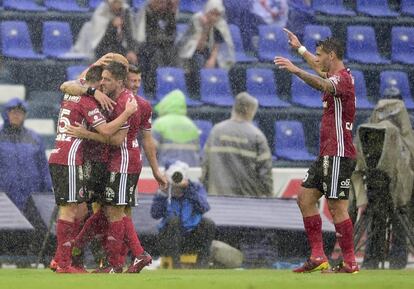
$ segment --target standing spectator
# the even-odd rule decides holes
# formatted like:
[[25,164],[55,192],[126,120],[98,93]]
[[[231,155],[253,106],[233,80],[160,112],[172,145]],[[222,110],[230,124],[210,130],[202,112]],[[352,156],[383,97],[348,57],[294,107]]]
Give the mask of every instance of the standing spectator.
[[129,7],[125,0],[106,0],[99,5],[94,12],[90,21],[85,23],[79,33],[78,38],[71,51],[84,54],[91,58],[95,57],[98,58],[110,52],[118,53],[126,56],[129,62],[133,64],[138,64],[137,49],[137,45],[133,38],[133,34],[134,27]]
[[201,267],[206,267],[208,264],[208,260],[211,243],[215,235],[215,224],[210,220],[202,216],[210,209],[207,199],[207,194],[204,188],[200,183],[192,181],[188,179],[188,164],[180,161],[171,162],[169,160],[166,165],[166,176],[169,180],[170,186],[169,191],[166,193],[160,190],[154,197],[151,209],[151,214],[153,218],[158,219],[163,218],[158,228],[160,228],[159,237],[160,250],[162,255],[172,257],[174,269],[180,266],[179,259],[181,253],[197,253],[197,264]]
[[21,211],[25,210],[30,195],[35,192],[52,192],[52,187],[51,180],[43,142],[40,136],[34,132],[24,127],[24,122],[27,110],[27,103],[17,98],[15,98],[6,103],[2,116],[4,122],[3,126],[0,130],[0,190],[6,193],[13,202]]
[[236,96],[231,118],[215,125],[211,131],[205,146],[204,157],[202,163],[202,181],[210,195],[258,196],[272,196],[273,192],[272,171],[272,163],[270,150],[265,136],[258,128],[253,125],[252,121],[256,113],[258,105],[258,101],[246,92],[242,92]]
[[146,93],[153,95],[155,91],[155,73],[158,66],[175,66],[177,55],[174,44],[176,33],[176,21],[179,0],[148,0],[146,4],[142,7],[136,16],[136,24],[135,39],[141,45],[140,50],[140,58],[141,70],[145,71],[143,78]]
[[225,8],[221,0],[208,0],[202,12],[195,13],[192,18],[188,29],[181,38],[177,44],[179,52],[179,56],[182,61],[187,74],[187,80],[191,83],[190,92],[198,96],[199,78],[199,70],[204,67],[207,68],[214,68],[216,67],[229,68],[235,63],[235,54],[233,40],[232,40],[228,25],[225,19]]
[[285,27],[288,19],[288,7],[287,0],[253,0],[252,12],[258,16],[260,21],[259,24],[269,24],[276,25],[281,27]]
[[186,116],[187,110],[186,102],[184,94],[179,90],[174,90],[168,94],[155,106],[154,110],[158,113],[159,117],[155,121],[153,125],[153,134],[157,144],[158,152],[158,160],[161,165],[165,165],[166,161],[170,159],[178,159],[184,161],[191,166],[200,166],[200,158],[199,149],[200,151],[199,140],[200,132],[195,124],[190,118]]

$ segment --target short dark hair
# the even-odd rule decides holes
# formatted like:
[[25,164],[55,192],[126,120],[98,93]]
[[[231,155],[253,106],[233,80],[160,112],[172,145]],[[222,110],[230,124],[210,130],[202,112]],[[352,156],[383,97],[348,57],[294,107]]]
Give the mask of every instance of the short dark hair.
[[333,51],[336,55],[338,59],[342,60],[343,58],[344,52],[344,48],[342,44],[341,44],[339,40],[331,37],[329,37],[324,40],[318,41],[316,45],[316,47],[320,47],[324,52],[329,53]]
[[122,64],[118,62],[113,61],[111,62],[103,69],[109,71],[114,77],[117,80],[126,80],[128,71],[126,67]]
[[128,72],[136,74],[140,74],[142,73],[141,69],[138,66],[131,64],[129,66]]
[[102,75],[103,67],[101,66],[93,66],[89,68],[85,76],[85,80],[89,82],[96,82],[101,80],[102,79]]

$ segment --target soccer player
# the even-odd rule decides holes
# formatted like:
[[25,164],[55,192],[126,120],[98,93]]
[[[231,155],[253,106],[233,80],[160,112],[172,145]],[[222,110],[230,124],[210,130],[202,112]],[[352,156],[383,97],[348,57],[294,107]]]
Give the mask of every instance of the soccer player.
[[127,80],[128,81],[126,85],[127,88],[132,91],[132,93],[136,96],[138,95],[138,91],[141,85],[142,79],[142,75],[141,71],[137,66],[133,65],[130,64],[129,66]]
[[[56,143],[55,147],[49,159],[50,169],[55,196],[56,203],[59,207],[59,214],[56,227],[57,241],[57,247],[55,257],[57,264],[57,273],[79,273],[85,270],[71,266],[71,240],[74,239],[79,229],[79,225],[76,221],[79,209],[78,204],[83,203],[86,198],[84,189],[82,163],[83,165],[83,154],[82,139],[75,138],[67,135],[67,127],[72,124],[81,123],[90,125],[99,132],[106,136],[114,134],[137,109],[137,104],[134,98],[127,99],[124,111],[113,121],[107,124],[105,118],[101,113],[95,100],[88,96],[75,96],[66,94],[62,102],[58,120]],[[91,87],[95,88],[99,86],[100,82],[100,70],[96,69],[90,69],[86,75],[86,83]]]
[[[312,164],[307,173],[298,194],[298,203],[303,217],[305,230],[311,249],[311,256],[303,266],[293,271],[297,273],[319,271],[345,273],[356,273],[360,270],[355,260],[353,240],[353,225],[347,210],[351,175],[356,165],[356,151],[352,142],[352,130],[355,114],[355,102],[354,81],[350,71],[344,65],[342,60],[344,52],[343,46],[334,38],[328,38],[317,43],[316,56],[309,52],[299,41],[293,33],[285,28],[291,47],[297,51],[317,73],[318,75],[311,74],[297,67],[285,58],[276,56],[274,62],[280,69],[284,69],[297,76],[310,86],[323,92],[323,112],[320,133],[320,150],[318,159]],[[318,201],[322,194],[326,197],[329,209],[333,219],[339,244],[343,254],[344,261],[336,268],[329,270],[328,260],[323,250],[322,231],[322,223],[317,206]]]

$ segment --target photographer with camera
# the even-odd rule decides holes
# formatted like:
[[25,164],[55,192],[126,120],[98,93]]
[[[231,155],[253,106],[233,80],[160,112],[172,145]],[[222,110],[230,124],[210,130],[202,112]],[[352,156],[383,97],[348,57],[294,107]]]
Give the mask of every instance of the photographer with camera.
[[165,173],[170,185],[166,193],[160,190],[155,196],[151,208],[151,214],[154,219],[162,219],[159,225],[159,233],[158,237],[161,255],[166,256],[171,256],[174,268],[180,268],[180,253],[197,253],[197,267],[207,267],[209,254],[211,243],[215,235],[215,224],[210,220],[202,216],[210,209],[207,199],[207,193],[204,187],[200,183],[192,181],[188,179],[188,164],[181,161],[166,162],[166,169]]

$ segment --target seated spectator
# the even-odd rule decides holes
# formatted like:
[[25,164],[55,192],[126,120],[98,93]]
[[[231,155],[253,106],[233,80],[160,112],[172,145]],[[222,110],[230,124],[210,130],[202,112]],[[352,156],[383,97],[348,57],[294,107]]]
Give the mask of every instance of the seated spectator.
[[281,27],[285,27],[288,19],[288,7],[287,0],[254,0],[253,3],[252,12],[259,17],[259,24],[269,24],[276,25]]
[[8,196],[19,209],[24,212],[31,194],[37,192],[52,192],[51,180],[43,142],[40,136],[23,126],[27,110],[27,103],[17,98],[15,98],[6,103],[2,115],[4,122],[3,126],[0,130],[0,191],[5,192]]
[[94,12],[90,21],[85,23],[79,33],[78,38],[71,52],[73,52],[85,54],[91,58],[95,57],[98,58],[110,52],[118,53],[126,56],[128,60],[131,64],[138,64],[138,58],[136,53],[137,49],[137,45],[133,38],[133,34],[134,27],[131,13],[130,15],[129,7],[125,0],[106,0],[99,5]]
[[207,68],[214,68],[216,67],[229,68],[235,63],[235,54],[233,40],[232,40],[228,25],[225,19],[225,9],[222,0],[208,0],[204,7],[204,10],[193,15],[188,28],[177,44],[179,56],[186,71],[188,83],[191,83],[190,90],[191,94],[198,95],[199,82],[199,70],[204,67]]
[[140,45],[140,60],[141,70],[144,71],[143,78],[144,86],[147,94],[153,95],[155,91],[155,73],[158,66],[176,66],[177,53],[174,44],[176,33],[176,18],[178,14],[178,0],[149,0],[139,11],[135,18],[136,24],[135,39]]
[[197,253],[197,263],[199,267],[207,267],[211,243],[215,235],[215,224],[210,220],[202,216],[210,209],[207,199],[207,194],[204,188],[200,183],[192,181],[188,179],[188,164],[180,161],[166,163],[166,176],[169,180],[170,185],[168,192],[158,191],[153,200],[151,208],[151,214],[153,218],[158,219],[162,218],[159,227],[159,247],[161,255],[172,257],[174,269],[180,267],[179,259],[181,253]]
[[179,90],[174,90],[168,94],[155,106],[154,110],[158,113],[159,117],[153,122],[153,135],[157,144],[158,160],[161,165],[165,165],[166,161],[170,159],[179,159],[185,162],[191,166],[200,166],[200,152],[199,139],[200,133],[195,123],[186,115],[187,111],[187,107],[184,94]]
[[253,125],[252,121],[256,113],[258,105],[258,101],[247,93],[243,92],[236,96],[231,118],[215,125],[212,129],[205,145],[202,163],[202,174],[201,181],[206,187],[209,194],[216,195],[251,196],[257,197],[273,195],[272,164],[271,153],[265,136],[258,128]]

